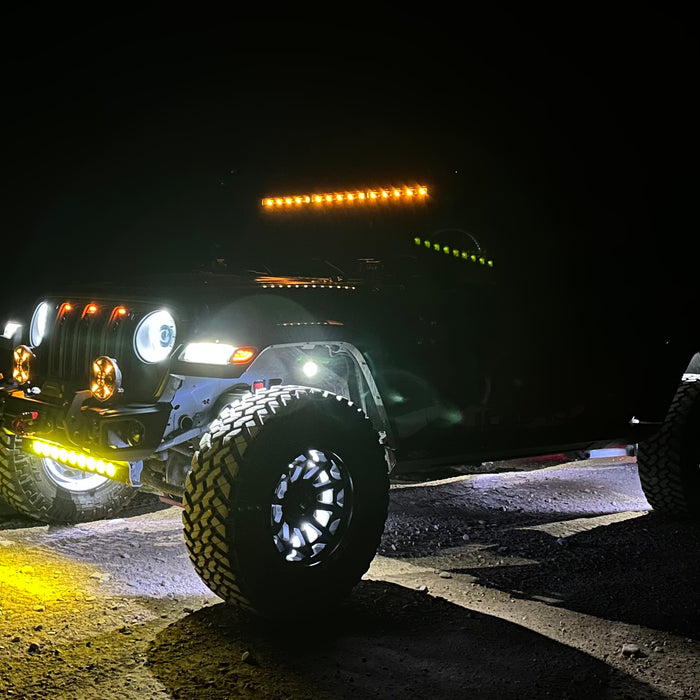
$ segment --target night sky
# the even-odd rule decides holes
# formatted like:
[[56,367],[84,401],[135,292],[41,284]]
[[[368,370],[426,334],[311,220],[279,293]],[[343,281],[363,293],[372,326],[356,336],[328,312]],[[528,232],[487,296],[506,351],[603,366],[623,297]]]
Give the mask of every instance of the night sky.
[[696,53],[687,19],[663,12],[623,14],[508,12],[467,12],[464,17],[438,16],[426,5],[421,16],[372,16],[365,10],[348,8],[349,19],[306,20],[299,14],[251,21],[224,16],[165,18],[10,17],[3,42],[3,99],[2,275],[0,309],[4,312],[59,280],[116,278],[138,270],[191,269],[219,256],[247,262],[270,252],[298,252],[299,239],[271,229],[259,212],[259,197],[276,192],[412,180],[439,184],[456,222],[485,239],[494,250],[536,251],[546,260],[549,241],[569,239],[571,256],[603,246],[617,265],[636,244],[688,263],[690,251],[678,257],[673,247],[681,231],[696,236],[691,204],[693,197]]

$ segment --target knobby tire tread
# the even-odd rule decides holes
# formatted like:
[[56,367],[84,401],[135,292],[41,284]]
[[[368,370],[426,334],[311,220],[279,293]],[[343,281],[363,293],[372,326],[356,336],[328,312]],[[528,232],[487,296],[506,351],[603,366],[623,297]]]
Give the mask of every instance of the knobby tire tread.
[[[247,450],[255,440],[269,418],[305,396],[325,397],[329,400],[339,400],[348,406],[348,417],[355,411],[359,427],[372,433],[377,442],[377,449],[382,450],[376,433],[363,412],[345,399],[321,390],[302,387],[276,387],[257,394],[247,394],[234,405],[225,407],[201,440],[199,449],[193,457],[193,468],[188,476],[183,505],[183,521],[185,540],[191,561],[198,575],[215,594],[229,603],[246,610],[259,611],[239,585],[240,576],[239,565],[235,552],[229,547],[228,530],[232,509],[236,507],[237,478],[239,467]],[[388,508],[388,478],[384,518]],[[368,569],[374,551],[367,561]]]

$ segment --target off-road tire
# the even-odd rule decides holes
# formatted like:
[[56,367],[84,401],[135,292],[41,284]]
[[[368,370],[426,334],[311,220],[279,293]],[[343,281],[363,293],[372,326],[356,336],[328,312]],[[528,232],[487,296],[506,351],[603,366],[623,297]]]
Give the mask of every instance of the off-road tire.
[[[277,619],[299,617],[338,605],[365,573],[377,550],[387,514],[389,485],[387,461],[377,434],[361,409],[335,394],[305,387],[276,387],[247,395],[224,409],[203,437],[186,482],[183,518],[186,546],[195,569],[207,586],[226,602]],[[312,520],[328,543],[315,554],[305,541],[291,546],[295,536],[278,536],[276,518],[286,527],[285,517],[294,520],[293,495],[300,488],[312,488],[312,495],[303,499],[317,504],[333,500],[333,506],[326,507],[340,523],[332,533],[334,519],[327,529],[315,519],[318,505],[303,504],[313,512]],[[316,486],[313,478],[305,474],[294,486],[293,465],[316,466],[309,460],[299,462],[296,458],[310,453],[329,466],[316,481],[332,480],[334,487]],[[290,497],[290,507],[286,514],[282,491]]]
[[21,439],[11,435],[0,433],[0,497],[21,514],[45,523],[76,523],[114,517],[130,502],[135,492],[129,485],[108,480],[91,490],[70,490],[53,481],[47,472],[43,459],[21,450]]
[[643,491],[654,511],[667,514],[691,518],[700,521],[700,381],[684,381],[678,388],[661,428],[650,438],[639,445],[637,457],[638,470]]

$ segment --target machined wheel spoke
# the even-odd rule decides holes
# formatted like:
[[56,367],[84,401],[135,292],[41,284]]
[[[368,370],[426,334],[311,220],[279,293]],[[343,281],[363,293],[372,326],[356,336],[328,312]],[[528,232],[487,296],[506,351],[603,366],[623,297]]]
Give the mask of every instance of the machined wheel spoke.
[[346,495],[351,487],[351,482],[339,458],[328,455],[322,451],[310,449],[289,463],[279,478],[272,495],[270,509],[271,534],[276,548],[286,561],[313,564],[335,548],[342,537],[344,524],[349,518],[349,511],[345,506]]

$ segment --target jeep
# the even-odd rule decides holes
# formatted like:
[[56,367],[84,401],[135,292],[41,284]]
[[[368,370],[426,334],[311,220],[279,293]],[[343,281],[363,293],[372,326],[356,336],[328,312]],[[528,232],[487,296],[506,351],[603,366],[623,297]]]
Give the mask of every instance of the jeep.
[[[261,226],[284,231],[299,244],[277,264],[230,271],[223,259],[211,268],[92,285],[65,284],[37,296],[28,318],[11,318],[5,327],[0,405],[0,496],[21,513],[46,523],[72,523],[115,516],[139,490],[182,506],[185,543],[197,574],[223,601],[280,619],[337,603],[364,575],[377,549],[386,518],[391,475],[455,465],[617,444],[639,444],[638,465],[643,490],[655,511],[697,518],[700,508],[697,429],[700,422],[700,341],[686,330],[670,341],[666,322],[643,309],[648,325],[631,346],[619,323],[635,323],[640,311],[610,276],[591,285],[587,271],[597,249],[572,259],[563,244],[553,255],[534,237],[484,246],[479,235],[437,212],[442,192],[423,184],[294,193],[260,198]],[[332,235],[331,252],[305,248],[304,233],[319,216]]]

